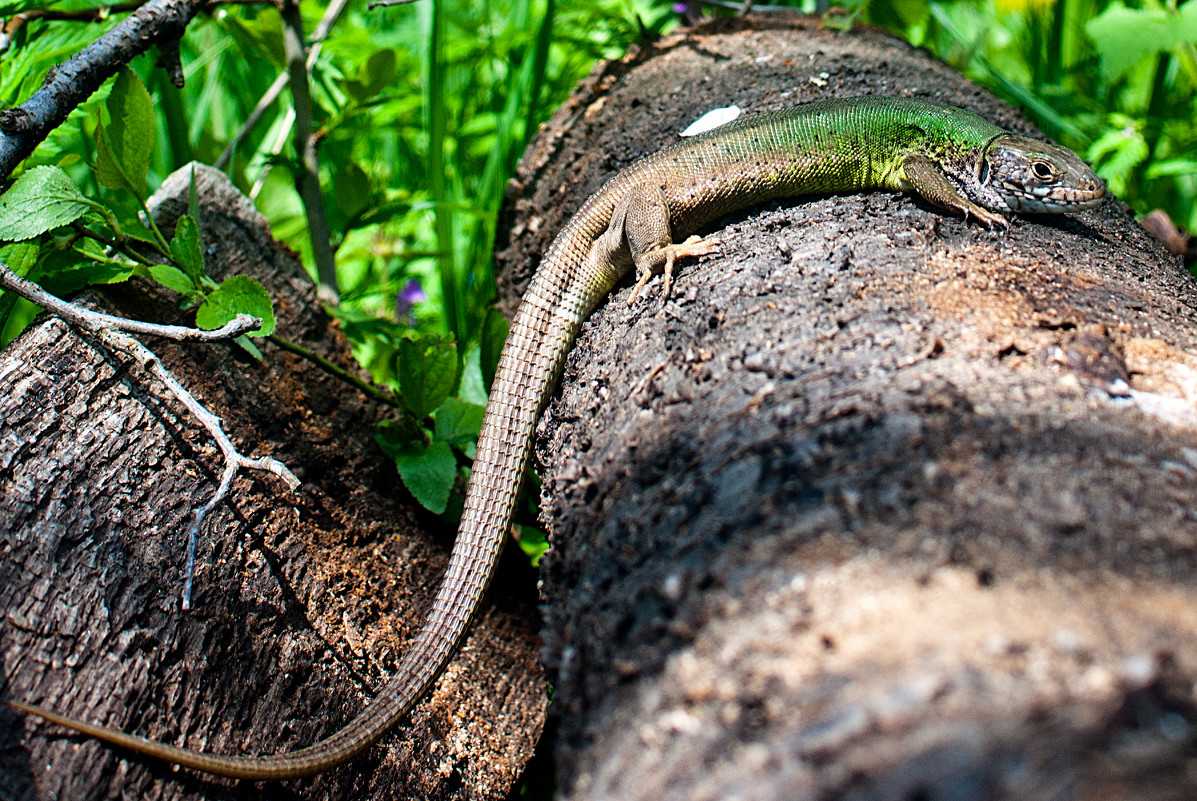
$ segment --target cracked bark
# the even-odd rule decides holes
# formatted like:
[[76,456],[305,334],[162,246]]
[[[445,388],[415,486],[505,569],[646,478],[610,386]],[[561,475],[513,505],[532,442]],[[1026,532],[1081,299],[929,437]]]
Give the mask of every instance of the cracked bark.
[[[563,796],[572,799],[1103,799],[1182,799],[1197,796],[1197,523],[1191,510],[1197,469],[1197,295],[1190,277],[1115,201],[1067,219],[1018,218],[1007,235],[990,233],[905,196],[875,193],[774,204],[718,222],[722,253],[684,266],[667,303],[654,295],[628,308],[626,283],[585,325],[539,433],[544,512],[555,548],[544,562],[545,654],[554,683]],[[507,309],[568,214],[617,170],[668,141],[705,111],[736,103],[748,113],[818,98],[873,93],[914,95],[970,108],[1019,133],[1029,129],[1014,111],[925,54],[873,29],[835,34],[804,18],[773,15],[707,24],[600,67],[533,142],[512,185],[501,228],[499,270]]]
[[[233,347],[152,343],[166,365],[216,414],[246,454],[269,452],[289,465],[305,483],[294,495],[272,477],[241,476],[230,504],[215,511],[199,542],[193,613],[179,612],[185,526],[193,507],[210,498],[222,468],[216,448],[173,402],[163,400],[141,371],[114,359],[55,320],[42,318],[0,356],[0,692],[176,744],[223,753],[269,753],[308,745],[350,719],[385,680],[423,619],[447,560],[449,538],[435,519],[419,513],[372,442],[380,410],[309,364],[264,344],[266,360],[258,364]],[[0,798],[22,801],[38,799],[503,798],[530,755],[544,715],[543,678],[537,660],[526,563],[512,553],[497,590],[434,692],[400,729],[362,757],[323,776],[275,786],[206,779],[32,722],[0,706]],[[219,172],[200,167],[197,175],[210,273],[250,273],[272,289],[281,333],[345,367],[352,364],[345,342],[319,307],[303,267],[271,238],[262,218]],[[119,313],[160,322],[182,322],[173,302],[134,282],[107,295]],[[168,229],[186,207],[189,170],[183,169],[158,193],[158,215]]]

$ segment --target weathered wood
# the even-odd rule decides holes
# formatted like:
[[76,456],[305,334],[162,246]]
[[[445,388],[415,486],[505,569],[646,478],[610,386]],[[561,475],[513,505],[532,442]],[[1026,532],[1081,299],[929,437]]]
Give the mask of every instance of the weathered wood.
[[[542,576],[548,607],[545,653],[553,674],[563,792],[570,799],[1179,799],[1197,796],[1197,519],[1197,294],[1192,281],[1116,200],[1071,218],[1016,220],[1008,234],[992,233],[901,195],[867,194],[776,204],[717,223],[722,253],[683,266],[669,301],[652,292],[629,308],[626,285],[586,325],[541,430],[545,518],[555,542]],[[911,95],[964,106],[1022,133],[1029,129],[1012,110],[923,53],[873,29],[839,35],[802,18],[771,15],[705,25],[602,67],[539,135],[512,185],[499,259],[508,302],[573,209],[615,171],[663,144],[708,109],[738,103],[747,113],[818,98],[871,93]]]
[[[170,369],[216,414],[245,453],[269,453],[287,463],[305,483],[294,495],[272,477],[244,476],[204,531],[197,560],[195,610],[179,612],[185,526],[193,507],[209,499],[223,466],[207,435],[142,371],[50,319],[42,319],[0,355],[0,658],[6,694],[155,738],[222,753],[266,753],[308,745],[351,718],[384,681],[426,613],[447,560],[450,536],[434,518],[418,513],[373,441],[374,427],[385,411],[303,361],[266,344],[261,364],[231,346],[180,346],[149,341]],[[432,696],[413,713],[411,722],[361,758],[329,774],[277,787],[206,780],[22,718],[0,705],[0,799],[401,798],[502,799],[530,755],[543,721],[544,684],[537,660],[529,577],[514,553],[493,605],[489,603]],[[345,341],[321,309],[297,259],[272,239],[261,216],[216,170],[197,169],[209,271],[217,277],[241,272],[261,279],[275,294],[280,333],[347,367],[353,364]],[[175,304],[137,282],[108,296],[128,316],[175,322]],[[169,230],[186,203],[189,170],[182,170],[160,190],[158,215]]]

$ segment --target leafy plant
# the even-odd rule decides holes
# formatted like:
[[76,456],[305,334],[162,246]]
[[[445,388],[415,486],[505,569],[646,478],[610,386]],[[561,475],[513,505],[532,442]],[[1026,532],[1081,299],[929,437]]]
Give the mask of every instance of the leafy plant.
[[[3,254],[17,273],[43,284],[49,291],[73,291],[89,285],[123,281],[133,275],[145,276],[180,294],[184,302],[198,307],[196,317],[198,326],[215,330],[243,312],[263,319],[262,327],[248,336],[268,336],[275,327],[271,300],[265,289],[251,277],[234,275],[218,285],[204,274],[202,246],[198,226],[192,215],[180,216],[172,242],[167,243],[146,207],[148,170],[153,143],[153,103],[139,77],[126,67],[117,74],[95,129],[96,157],[95,172],[104,202],[89,199],[62,167],[45,165],[28,168],[0,198],[0,241],[7,241]],[[37,310],[31,305],[0,294],[0,320],[5,344]],[[256,349],[243,340],[244,346],[256,353]]]

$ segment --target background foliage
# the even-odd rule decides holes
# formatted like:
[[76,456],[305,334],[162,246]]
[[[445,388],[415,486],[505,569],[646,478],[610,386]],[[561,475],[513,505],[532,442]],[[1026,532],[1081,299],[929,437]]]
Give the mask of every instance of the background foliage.
[[[372,10],[354,0],[333,27],[310,71],[323,185],[342,300],[333,311],[375,380],[392,388],[404,413],[380,429],[379,439],[417,500],[450,518],[457,513],[483,405],[506,324],[490,307],[494,294],[491,254],[496,215],[508,176],[532,134],[599,58],[620,57],[634,44],[702,14],[731,13],[729,8],[647,0],[488,0],[427,0]],[[186,231],[171,242],[137,222],[142,200],[168,173],[192,159],[221,164],[267,216],[276,234],[312,264],[307,218],[295,189],[294,109],[287,91],[248,132],[241,131],[254,106],[285,67],[279,11],[268,4],[215,5],[191,25],[181,47],[187,83],[180,91],[145,56],[73,114],[14,175],[23,191],[63,191],[56,169],[79,189],[73,219],[11,230],[0,218],[0,239],[21,240],[0,249],[0,257],[58,292],[141,273],[177,290],[183,305],[197,307],[201,323],[216,325],[237,310],[262,310],[251,286],[219,287],[202,276],[202,257]],[[1098,0],[876,0],[832,9],[826,24],[847,28],[858,20],[881,25],[929,49],[1024,110],[1043,131],[1088,156],[1118,195],[1141,214],[1159,206],[1180,224],[1197,229],[1197,106],[1197,2]],[[114,24],[34,17],[19,28],[0,57],[0,105],[17,106],[39,86],[46,72]],[[86,0],[0,0],[0,19],[24,10],[68,12],[97,6]],[[0,343],[9,341],[37,311],[22,301],[0,297]],[[328,7],[325,0],[302,0],[305,31],[313,31]],[[816,0],[801,0],[800,10],[823,13]],[[153,137],[137,133],[146,118]],[[148,266],[169,258],[174,267]]]

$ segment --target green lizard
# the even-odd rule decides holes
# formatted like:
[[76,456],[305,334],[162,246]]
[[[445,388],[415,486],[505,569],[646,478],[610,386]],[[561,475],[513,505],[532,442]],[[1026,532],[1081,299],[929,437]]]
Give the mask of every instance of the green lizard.
[[552,243],[522,301],[500,360],[482,427],[458,537],[430,615],[387,686],[358,716],[325,740],[293,753],[256,757],[201,754],[70,719],[32,705],[9,701],[18,709],[128,749],[208,773],[254,780],[279,780],[316,773],[346,761],[371,746],[412,709],[450,659],[486,589],[512,519],[537,421],[583,320],[634,265],[638,276],[633,299],[653,274],[663,274],[667,294],[676,258],[712,253],[715,243],[694,238],[675,245],[677,239],[728,213],[773,199],[811,194],[881,189],[911,191],[936,205],[999,229],[1009,227],[1003,212],[1064,212],[1097,206],[1106,192],[1102,181],[1070,150],[1008,133],[968,111],[913,99],[861,97],[817,102],[745,118],[669,146],[621,171],[585,202]]

